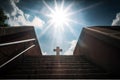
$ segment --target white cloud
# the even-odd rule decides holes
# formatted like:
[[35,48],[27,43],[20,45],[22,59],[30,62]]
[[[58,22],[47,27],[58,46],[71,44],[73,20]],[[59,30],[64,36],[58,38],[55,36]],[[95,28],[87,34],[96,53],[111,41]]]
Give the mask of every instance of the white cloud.
[[77,42],[77,40],[74,40],[70,42],[71,46],[69,48],[64,54],[65,55],[73,55],[73,52]]
[[25,14],[26,19],[29,19],[30,15],[29,14]]
[[35,17],[31,23],[31,25],[38,26],[36,27],[43,26],[44,22],[45,21],[43,21],[37,17],[35,15]]
[[28,19],[30,16],[30,14],[25,14],[21,9],[20,10],[16,4],[17,3],[19,3],[19,0],[10,0],[10,3],[12,8],[12,12],[10,13],[6,12],[6,16],[7,15],[9,19],[8,18],[7,23],[11,26],[33,26],[42,28],[42,27],[44,23],[44,21],[39,18],[40,17],[35,16],[32,21],[28,21],[30,20]]
[[120,26],[120,13],[117,13],[116,16],[117,17],[113,20],[112,25],[113,26]]
[[42,52],[42,55],[48,55],[47,52]]

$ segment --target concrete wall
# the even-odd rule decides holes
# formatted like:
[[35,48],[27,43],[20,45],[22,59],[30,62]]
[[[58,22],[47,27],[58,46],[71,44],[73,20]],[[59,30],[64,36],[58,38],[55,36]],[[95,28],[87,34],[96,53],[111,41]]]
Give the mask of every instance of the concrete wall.
[[[92,28],[85,28],[83,29],[77,44],[76,47],[75,52],[74,50],[74,55],[84,55],[90,60],[94,63],[98,65],[111,72],[119,72],[120,70],[120,61],[119,63],[120,59],[120,39],[118,35],[119,34],[119,30],[117,28],[117,31],[112,29],[106,28],[107,27],[103,28],[98,27],[100,28],[92,27],[94,28],[90,27]],[[117,37],[116,35],[117,33]],[[79,50],[78,48],[79,46]]]
[[31,48],[31,49],[24,53],[24,55],[35,56],[40,56],[42,55],[40,47],[38,43],[38,41],[36,37],[35,30],[34,32],[34,27],[28,26],[30,27],[26,27],[25,26],[21,27],[6,27],[4,28],[0,27],[0,44],[12,42],[24,40],[31,39],[33,39],[34,37],[35,41],[33,41],[22,43],[10,45],[4,46],[0,46],[0,64],[2,64],[6,61],[13,57],[14,56],[18,54],[27,48],[34,44],[35,44],[35,47]]

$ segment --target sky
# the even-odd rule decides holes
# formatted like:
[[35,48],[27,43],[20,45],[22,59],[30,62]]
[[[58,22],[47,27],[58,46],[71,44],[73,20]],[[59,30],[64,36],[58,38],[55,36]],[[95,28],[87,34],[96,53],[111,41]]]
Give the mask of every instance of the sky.
[[55,49],[58,45],[62,50],[61,55],[72,55],[77,42],[80,35],[81,31],[83,27],[100,26],[113,26],[120,25],[120,0],[0,0],[1,3],[0,8],[2,8],[3,9],[5,14],[8,18],[8,20],[6,20],[6,23],[10,25],[11,27],[18,26],[34,26],[35,28],[36,33],[40,46],[43,55],[53,55],[57,54],[52,50]]

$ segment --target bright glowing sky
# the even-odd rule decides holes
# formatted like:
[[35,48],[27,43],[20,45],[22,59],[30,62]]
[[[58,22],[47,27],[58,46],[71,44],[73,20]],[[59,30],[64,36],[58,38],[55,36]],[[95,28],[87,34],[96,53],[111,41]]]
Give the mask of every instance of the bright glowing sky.
[[52,50],[58,46],[63,49],[62,55],[68,55],[72,54],[77,41],[79,36],[82,29],[82,27],[92,26],[101,25],[106,25],[110,26],[115,18],[116,18],[116,14],[120,12],[120,1],[118,0],[74,0],[1,0],[1,4],[0,6],[5,12],[5,13],[9,18],[9,20],[5,22],[12,26],[16,26],[31,25],[35,27],[36,32],[41,49],[44,55],[45,54],[49,55],[53,55],[56,53]]

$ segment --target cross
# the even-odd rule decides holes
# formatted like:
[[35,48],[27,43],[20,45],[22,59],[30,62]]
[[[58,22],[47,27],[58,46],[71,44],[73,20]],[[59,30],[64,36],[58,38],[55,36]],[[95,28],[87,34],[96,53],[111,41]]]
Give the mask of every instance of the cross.
[[56,51],[56,55],[60,55],[60,53],[59,52],[63,50],[58,47],[55,47],[57,48],[52,51]]

